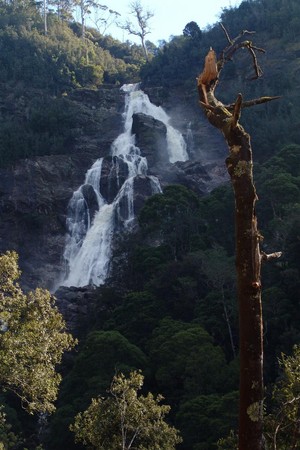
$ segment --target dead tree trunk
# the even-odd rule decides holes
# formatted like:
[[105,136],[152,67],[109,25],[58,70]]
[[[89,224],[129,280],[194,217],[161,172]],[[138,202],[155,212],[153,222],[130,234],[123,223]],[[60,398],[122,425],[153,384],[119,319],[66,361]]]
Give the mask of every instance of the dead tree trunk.
[[215,98],[214,92],[217,85],[220,73],[224,65],[239,48],[246,48],[250,51],[257,79],[261,73],[256,57],[256,51],[264,51],[253,46],[250,41],[240,41],[243,35],[250,32],[244,31],[234,40],[230,39],[226,30],[222,27],[229,44],[222,54],[220,60],[217,61],[215,53],[211,48],[206,57],[204,69],[198,78],[198,89],[200,101],[209,122],[222,132],[229,148],[229,154],[226,160],[227,169],[231,179],[235,197],[236,256],[236,263],[239,311],[240,357],[240,393],[239,416],[239,450],[263,450],[262,426],[263,422],[263,330],[261,296],[261,262],[264,257],[270,258],[260,252],[260,239],[255,212],[255,204],[257,199],[252,170],[253,166],[250,136],[239,123],[242,108],[271,100],[276,97],[265,97],[243,103],[242,95],[238,94],[235,104],[226,106]]

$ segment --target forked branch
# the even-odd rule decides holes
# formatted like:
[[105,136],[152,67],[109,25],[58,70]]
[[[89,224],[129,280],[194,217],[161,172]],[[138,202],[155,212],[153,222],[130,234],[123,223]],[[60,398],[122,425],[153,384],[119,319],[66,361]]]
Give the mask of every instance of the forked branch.
[[282,252],[275,252],[270,254],[266,254],[266,253],[261,251],[261,255],[262,261],[269,261],[273,259],[277,259],[281,257],[282,256]]
[[230,38],[228,33],[225,27],[221,22],[220,25],[225,35],[227,40],[231,47],[234,43],[238,41],[240,38],[246,34],[255,34],[255,31],[242,30],[239,35],[234,38],[233,40]]
[[247,34],[254,34],[255,32],[244,30],[236,37],[233,39],[231,39],[224,25],[220,24],[223,31],[229,44],[229,46],[225,48],[223,52],[220,60],[218,63],[221,69],[227,61],[231,60],[235,52],[241,48],[244,48],[248,50],[250,54],[253,61],[253,67],[255,72],[255,76],[250,79],[255,79],[259,78],[262,74],[262,70],[259,65],[257,59],[256,52],[260,52],[265,53],[264,49],[257,47],[253,45],[252,41],[248,40],[240,41],[241,38]]

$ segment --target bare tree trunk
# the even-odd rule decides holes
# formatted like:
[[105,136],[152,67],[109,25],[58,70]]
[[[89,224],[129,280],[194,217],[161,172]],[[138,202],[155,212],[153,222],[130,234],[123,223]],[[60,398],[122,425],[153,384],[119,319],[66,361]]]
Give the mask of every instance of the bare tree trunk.
[[128,19],[125,24],[121,25],[120,24],[120,28],[126,31],[130,34],[136,36],[140,37],[144,55],[147,62],[148,60],[148,52],[147,47],[145,43],[145,37],[150,33],[149,24],[149,20],[155,15],[149,10],[144,10],[140,0],[133,0],[130,4],[131,10],[131,14],[134,15],[137,21],[137,29]]
[[261,295],[261,261],[263,256],[260,251],[259,246],[260,237],[257,227],[257,221],[255,213],[255,205],[257,198],[255,187],[253,181],[253,164],[250,137],[239,123],[240,114],[242,107],[250,106],[274,99],[267,97],[243,103],[241,93],[237,98],[235,104],[226,106],[215,98],[214,91],[217,85],[220,73],[227,60],[231,59],[236,50],[240,48],[248,49],[253,59],[257,78],[261,73],[260,69],[257,63],[255,51],[264,51],[254,47],[250,41],[239,42],[239,38],[249,32],[244,32],[232,41],[229,37],[227,31],[223,28],[230,45],[222,53],[221,59],[217,62],[215,52],[211,49],[206,56],[204,69],[198,78],[198,88],[200,103],[210,123],[221,131],[229,147],[229,155],[226,160],[227,169],[231,179],[235,197],[236,263],[238,294],[240,343],[239,347],[240,359],[240,392],[239,415],[239,450],[263,450],[263,436],[262,432],[263,418],[263,333]]
[[148,55],[148,51],[145,43],[145,39],[144,36],[141,36],[141,39],[143,51],[147,62],[149,61]]
[[230,154],[226,161],[227,168],[233,185],[235,196],[236,259],[239,312],[240,358],[240,397],[239,420],[239,450],[259,450],[263,449],[262,436],[263,372],[263,336],[261,294],[261,283],[260,274],[261,262],[259,246],[259,236],[255,211],[256,194],[252,176],[252,155],[249,135],[239,125],[229,132],[226,137],[230,150]]

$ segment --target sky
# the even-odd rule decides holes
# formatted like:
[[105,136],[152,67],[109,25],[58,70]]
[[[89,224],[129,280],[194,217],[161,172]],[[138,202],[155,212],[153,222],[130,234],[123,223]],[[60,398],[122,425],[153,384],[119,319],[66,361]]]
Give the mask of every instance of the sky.
[[[219,14],[222,12],[222,8],[226,8],[238,6],[242,0],[146,0],[141,0],[141,3],[144,8],[152,11],[154,15],[149,22],[151,33],[147,35],[147,39],[156,44],[161,40],[169,41],[170,36],[181,35],[186,24],[192,21],[196,22],[202,30],[208,25],[212,25],[218,21]],[[122,15],[120,19],[124,20],[129,17],[134,23],[133,17],[129,15],[129,5],[132,0],[108,0],[104,3],[111,9],[117,11]],[[134,42],[134,37],[129,35],[125,32],[111,25],[105,33],[110,34],[122,41],[130,40]]]

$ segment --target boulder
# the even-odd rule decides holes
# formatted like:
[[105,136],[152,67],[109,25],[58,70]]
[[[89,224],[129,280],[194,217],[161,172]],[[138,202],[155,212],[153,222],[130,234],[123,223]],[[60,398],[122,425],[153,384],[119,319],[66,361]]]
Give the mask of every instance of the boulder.
[[118,207],[116,210],[116,226],[120,231],[124,226],[130,225],[134,225],[135,221],[132,217],[136,218],[140,210],[144,204],[146,199],[153,195],[153,182],[149,176],[139,175],[134,178],[132,186],[130,184],[129,189],[133,188],[133,204],[129,204],[127,195],[125,190],[118,203]]
[[165,163],[168,161],[167,146],[166,136],[167,132],[166,127],[162,122],[152,117],[142,113],[133,113],[132,133],[135,134],[136,144],[141,149],[141,155],[147,158],[148,166],[150,168],[155,166],[159,163]]
[[121,157],[115,156],[108,156],[103,159],[102,167],[100,185],[100,191],[102,196],[108,203],[112,203],[124,182],[128,176],[128,167]]

